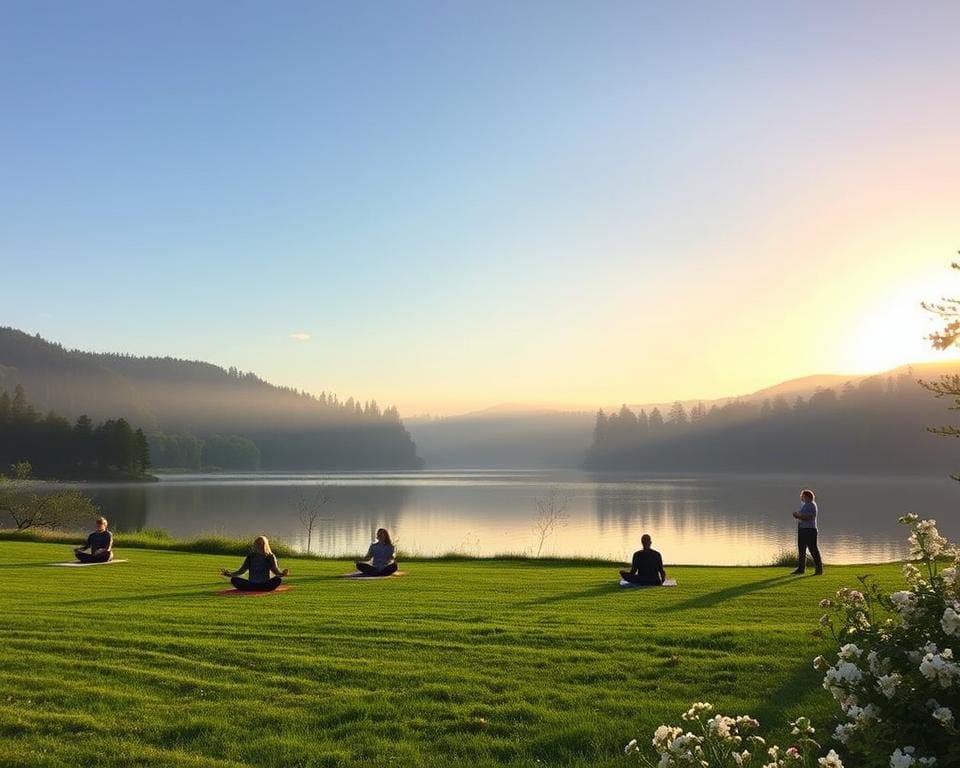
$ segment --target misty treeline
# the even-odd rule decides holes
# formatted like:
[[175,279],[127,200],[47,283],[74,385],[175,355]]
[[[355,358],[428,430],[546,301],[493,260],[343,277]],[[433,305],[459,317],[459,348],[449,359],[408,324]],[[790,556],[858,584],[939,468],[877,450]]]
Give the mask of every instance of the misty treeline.
[[375,401],[361,402],[324,392],[317,396],[290,388],[274,386],[252,373],[196,361],[75,351],[14,329],[0,327],[0,387],[23,383],[42,409],[52,408],[66,414],[86,413],[103,419],[119,411],[148,434],[165,436],[154,440],[154,466],[197,468],[193,440],[202,441],[199,465],[254,469],[254,448],[259,454],[258,466],[268,469],[342,469],[413,468],[423,465],[395,407],[381,408]]
[[947,471],[956,465],[957,451],[932,438],[926,426],[943,420],[943,409],[909,372],[887,377],[872,377],[837,388],[820,388],[807,399],[799,396],[791,400],[781,396],[759,401],[737,400],[707,408],[700,403],[688,408],[678,401],[664,413],[657,408],[635,412],[626,406],[608,415],[601,410],[596,417],[592,444],[587,451],[585,466],[590,469],[620,469],[696,471],[858,472],[925,473]]
[[213,468],[247,470],[259,469],[261,459],[259,450],[255,443],[247,438],[235,435],[224,436],[215,434],[202,439],[192,435],[166,435],[162,433],[147,435],[154,466],[161,468],[174,468],[199,470],[203,468]]
[[11,396],[6,390],[0,391],[0,468],[5,470],[15,464],[28,461],[34,476],[44,478],[127,477],[141,477],[150,465],[150,454],[146,437],[141,428],[134,430],[125,418],[109,419],[95,426],[88,416],[82,415],[73,423],[51,411],[42,416],[28,400],[24,388],[18,385]]

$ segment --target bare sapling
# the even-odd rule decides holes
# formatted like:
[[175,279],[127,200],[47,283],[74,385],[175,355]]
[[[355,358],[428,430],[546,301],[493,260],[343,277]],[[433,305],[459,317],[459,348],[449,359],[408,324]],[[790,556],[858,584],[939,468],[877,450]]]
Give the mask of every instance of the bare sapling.
[[306,554],[311,554],[312,538],[315,526],[319,522],[332,520],[328,517],[321,517],[322,510],[332,499],[325,483],[319,483],[310,494],[301,492],[298,501],[299,518],[307,534]]
[[535,557],[540,558],[545,541],[559,529],[567,525],[569,518],[566,509],[571,499],[571,495],[552,487],[544,496],[537,499],[536,503],[538,510],[534,518],[534,530],[538,537],[538,546]]

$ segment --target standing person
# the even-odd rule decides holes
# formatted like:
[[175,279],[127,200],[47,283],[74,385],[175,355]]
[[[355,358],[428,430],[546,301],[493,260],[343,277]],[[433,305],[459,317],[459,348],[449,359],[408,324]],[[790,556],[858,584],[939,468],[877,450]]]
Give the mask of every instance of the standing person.
[[[287,569],[280,571],[276,556],[271,550],[268,539],[264,536],[259,536],[254,540],[252,549],[237,571],[221,570],[222,575],[230,578],[233,585],[238,591],[270,591],[275,590],[289,573]],[[249,571],[249,579],[240,578],[245,571]]]
[[[109,562],[113,557],[112,545],[113,539],[112,534],[108,529],[108,522],[106,518],[101,516],[95,520],[96,530],[88,536],[85,545],[74,549],[74,553],[78,561],[82,563],[100,563]],[[89,549],[89,553],[83,551]]]
[[792,514],[798,522],[797,534],[798,554],[798,567],[792,574],[799,575],[805,573],[806,557],[806,551],[808,548],[813,559],[815,567],[815,575],[823,575],[823,565],[817,541],[818,537],[817,519],[818,511],[814,492],[809,489],[802,489],[800,496],[802,506]]
[[365,561],[372,561],[372,563],[361,561],[356,562],[356,567],[362,576],[389,576],[397,571],[398,565],[395,560],[396,549],[387,530],[380,527],[376,532],[376,541],[371,544],[364,558]]
[[642,549],[634,553],[630,571],[621,570],[620,574],[623,579],[634,584],[652,586],[661,586],[667,578],[664,568],[661,554],[657,551],[652,549],[652,540],[650,534],[644,534],[641,538]]

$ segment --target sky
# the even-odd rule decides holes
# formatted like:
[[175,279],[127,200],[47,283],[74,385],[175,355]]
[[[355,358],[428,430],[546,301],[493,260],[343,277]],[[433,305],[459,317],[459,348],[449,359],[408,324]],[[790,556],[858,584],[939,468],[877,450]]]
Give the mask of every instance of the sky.
[[934,352],[924,337],[936,328],[919,302],[960,293],[960,273],[950,269],[960,244],[960,3],[816,2],[283,2],[36,2],[0,5],[0,322],[75,348],[199,359],[254,372],[275,383],[397,405],[402,415],[458,413],[510,401],[582,407],[729,396],[812,373],[864,373],[955,354]]

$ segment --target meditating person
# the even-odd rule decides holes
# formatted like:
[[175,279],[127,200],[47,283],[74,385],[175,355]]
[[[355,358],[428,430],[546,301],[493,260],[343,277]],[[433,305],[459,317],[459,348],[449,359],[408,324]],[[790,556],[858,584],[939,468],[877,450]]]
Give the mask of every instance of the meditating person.
[[649,534],[644,534],[641,538],[642,549],[634,553],[630,571],[621,570],[620,574],[623,579],[633,584],[651,586],[662,586],[666,578],[662,558],[659,552],[651,548],[652,540]]
[[[275,590],[289,573],[288,569],[280,570],[276,557],[270,548],[268,539],[264,536],[259,536],[254,540],[252,549],[243,562],[240,568],[236,571],[222,570],[222,575],[230,578],[231,582],[236,589],[242,591],[270,591]],[[241,578],[241,575],[249,570],[249,579]]]
[[371,544],[363,560],[372,562],[357,561],[356,566],[361,576],[389,576],[397,571],[398,565],[395,561],[396,549],[387,530],[383,528],[379,528],[376,533],[376,541]]
[[100,563],[109,562],[113,557],[112,545],[113,541],[112,533],[108,529],[108,522],[106,518],[101,516],[96,519],[96,531],[89,535],[84,546],[74,548],[74,553],[78,561],[82,563]]
[[818,537],[817,519],[818,511],[814,492],[809,489],[803,489],[800,494],[801,506],[792,516],[798,521],[797,533],[798,561],[797,569],[792,572],[793,575],[800,575],[805,572],[806,560],[806,550],[808,549],[813,559],[815,568],[815,575],[823,575],[823,565],[817,541]]

